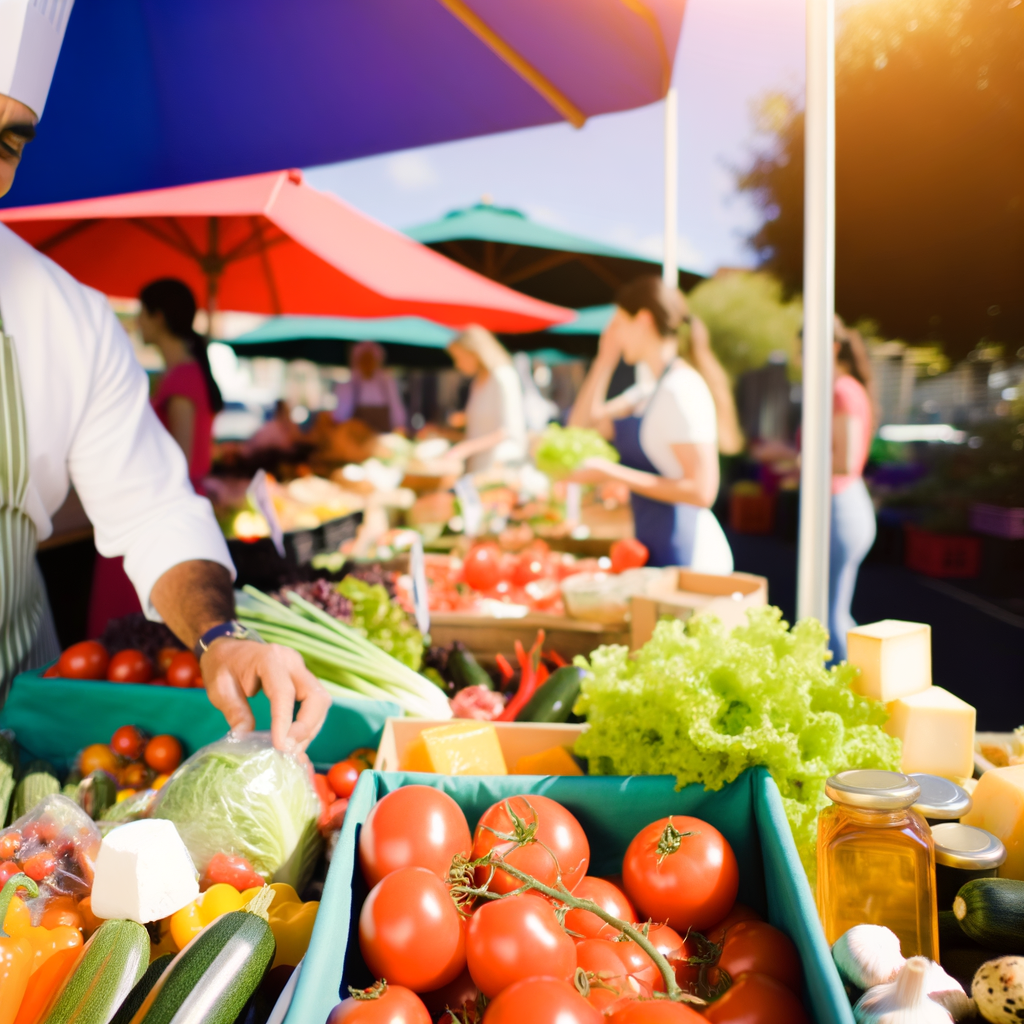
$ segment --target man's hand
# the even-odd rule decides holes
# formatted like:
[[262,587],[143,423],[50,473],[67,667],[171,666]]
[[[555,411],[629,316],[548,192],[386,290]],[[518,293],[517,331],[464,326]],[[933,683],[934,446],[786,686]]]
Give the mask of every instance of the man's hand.
[[[304,751],[323,725],[331,702],[328,694],[305,666],[302,658],[295,650],[276,644],[263,644],[255,641],[224,638],[214,641],[203,655],[200,665],[210,701],[225,717],[233,732],[250,732],[256,724],[247,700],[262,688],[268,699],[271,709],[271,734],[274,747],[290,752]],[[297,700],[301,706],[293,723],[291,716]]]

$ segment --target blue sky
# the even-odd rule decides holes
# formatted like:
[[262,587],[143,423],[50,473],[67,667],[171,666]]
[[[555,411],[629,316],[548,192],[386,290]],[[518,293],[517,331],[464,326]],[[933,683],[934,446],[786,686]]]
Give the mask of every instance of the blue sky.
[[[396,228],[412,227],[489,195],[497,205],[512,206],[547,224],[659,256],[662,249],[663,191],[663,107],[659,104],[639,110],[594,118],[579,131],[563,124],[441,145],[312,169],[306,175],[312,185],[334,192],[363,211]],[[754,114],[759,98],[772,91],[801,92],[804,73],[804,0],[689,0],[673,77],[679,91],[679,157],[680,263],[706,273],[720,266],[750,266],[752,258],[742,239],[758,221],[750,205],[735,193],[733,168],[744,165],[755,142]]]

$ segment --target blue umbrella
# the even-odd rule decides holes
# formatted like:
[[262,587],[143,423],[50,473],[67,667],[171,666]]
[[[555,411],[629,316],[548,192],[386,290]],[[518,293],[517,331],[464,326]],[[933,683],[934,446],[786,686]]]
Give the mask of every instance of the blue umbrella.
[[73,10],[37,141],[31,145],[7,205],[26,205],[137,191],[297,166],[308,166],[564,120],[579,125],[595,114],[634,108],[661,99],[668,87],[686,0],[214,0],[80,0]]

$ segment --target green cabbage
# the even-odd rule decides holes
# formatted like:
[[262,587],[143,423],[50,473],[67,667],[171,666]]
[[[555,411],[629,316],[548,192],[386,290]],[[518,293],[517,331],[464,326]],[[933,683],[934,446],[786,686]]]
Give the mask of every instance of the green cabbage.
[[556,423],[552,423],[544,430],[535,453],[535,461],[538,469],[553,479],[561,479],[568,476],[589,457],[602,457],[615,462],[619,462],[619,453],[597,431],[589,428],[562,427]]
[[578,657],[576,661],[588,670],[575,711],[586,716],[590,728],[577,740],[576,753],[588,758],[591,774],[674,774],[680,786],[696,782],[716,791],[751,766],[765,765],[778,785],[800,856],[812,882],[815,874],[815,849],[818,813],[829,803],[823,788],[829,775],[851,768],[900,769],[900,741],[881,730],[887,716],[885,705],[853,693],[849,685],[859,671],[846,663],[826,671],[828,631],[815,619],[803,620],[790,630],[777,607],[750,610],[747,624],[729,631],[711,616],[700,616],[685,624],[677,620],[659,622],[651,640],[632,657],[625,646],[602,646],[593,652],[589,663]]
[[204,874],[210,860],[217,852],[243,856],[265,880],[288,883],[301,892],[311,875],[323,846],[317,827],[320,804],[307,765],[273,747],[268,733],[251,733],[236,737],[230,735],[199,750],[181,765],[160,791],[152,816],[174,822],[199,871]]

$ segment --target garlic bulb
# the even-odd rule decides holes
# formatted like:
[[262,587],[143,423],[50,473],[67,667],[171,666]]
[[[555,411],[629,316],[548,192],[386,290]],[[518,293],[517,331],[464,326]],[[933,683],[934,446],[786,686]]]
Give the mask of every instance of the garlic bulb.
[[876,986],[865,993],[854,1007],[854,1014],[857,1024],[950,1024],[951,1016],[943,1006],[929,998],[927,990],[931,961],[923,957],[912,957],[906,961],[893,982]]
[[832,949],[832,955],[841,976],[849,983],[860,989],[867,989],[892,981],[905,962],[900,950],[899,938],[888,928],[868,923],[852,927],[838,939]]
[[930,961],[925,985],[929,998],[944,1007],[956,1022],[976,1015],[974,999],[969,998],[962,986],[937,963]]

